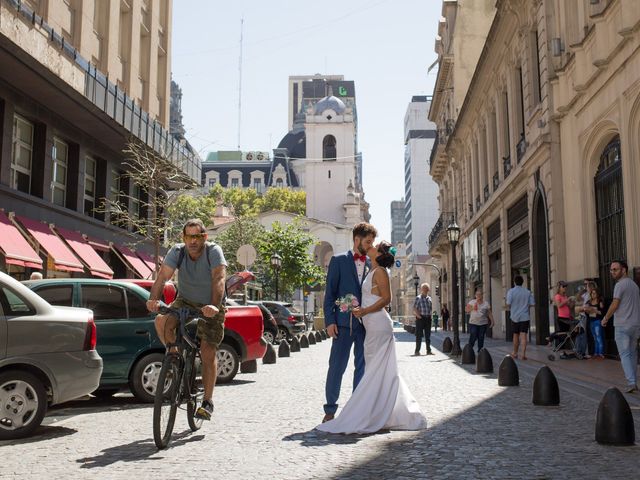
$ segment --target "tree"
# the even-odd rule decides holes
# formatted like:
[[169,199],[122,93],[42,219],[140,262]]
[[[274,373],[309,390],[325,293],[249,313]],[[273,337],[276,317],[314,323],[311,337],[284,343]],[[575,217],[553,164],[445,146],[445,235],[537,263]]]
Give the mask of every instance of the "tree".
[[153,242],[156,261],[156,273],[159,267],[157,260],[160,255],[160,246],[164,240],[166,228],[173,226],[170,203],[188,188],[197,187],[198,183],[189,177],[181,165],[176,165],[173,152],[158,152],[135,137],[130,137],[123,150],[126,159],[121,163],[125,170],[123,177],[129,180],[132,188],[127,192],[121,191],[116,199],[105,199],[97,210],[108,213],[115,221],[115,223],[125,228],[130,227],[138,236],[138,242],[147,240]]
[[280,222],[274,222],[271,231],[266,231],[254,242],[258,252],[259,277],[262,281],[267,295],[272,296],[275,290],[275,276],[270,263],[271,256],[277,252],[282,258],[282,264],[279,273],[279,290],[284,298],[290,298],[294,290],[303,286],[311,279],[324,279],[324,273],[322,268],[315,264],[313,258],[309,252],[310,248],[316,241],[309,233],[305,231],[303,221],[296,220],[283,226]]
[[[244,266],[242,266],[237,262],[236,253],[239,247],[246,244],[250,244],[255,245],[257,239],[261,237],[265,231],[264,227],[259,223],[255,217],[239,217],[229,227],[215,237],[214,241],[221,246],[228,264],[228,272],[232,272],[244,270]],[[257,265],[253,265],[252,270],[256,270]]]
[[302,190],[294,190],[287,188],[272,187],[267,189],[262,198],[261,212],[264,212],[274,210],[278,210],[305,216],[306,212],[306,192]]
[[216,183],[209,191],[205,198],[219,202],[230,209],[234,217],[252,216],[262,212],[277,210],[301,215],[305,215],[306,211],[306,193],[302,190],[293,190],[288,188],[272,187],[267,189],[265,193],[261,195],[254,188],[225,188]]
[[197,195],[183,194],[178,196],[168,205],[167,209],[168,217],[172,219],[172,224],[168,226],[167,231],[169,239],[171,243],[181,241],[182,228],[186,221],[193,218],[197,218],[203,221],[205,227],[212,226],[212,220],[215,215],[217,205],[215,198],[207,195]]

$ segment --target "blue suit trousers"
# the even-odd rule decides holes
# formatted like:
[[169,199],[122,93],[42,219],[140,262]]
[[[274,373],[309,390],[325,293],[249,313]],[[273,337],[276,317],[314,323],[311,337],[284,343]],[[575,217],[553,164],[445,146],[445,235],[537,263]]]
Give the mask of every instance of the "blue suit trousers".
[[352,344],[354,348],[354,364],[355,368],[354,372],[353,385],[354,391],[364,374],[365,367],[364,352],[364,347],[365,329],[354,316],[351,335],[349,326],[338,326],[338,338],[332,339],[331,353],[329,359],[329,366],[326,383],[326,398],[327,402],[324,406],[325,413],[330,414],[335,414],[337,410],[338,406],[337,402],[339,397],[343,375],[349,362]]

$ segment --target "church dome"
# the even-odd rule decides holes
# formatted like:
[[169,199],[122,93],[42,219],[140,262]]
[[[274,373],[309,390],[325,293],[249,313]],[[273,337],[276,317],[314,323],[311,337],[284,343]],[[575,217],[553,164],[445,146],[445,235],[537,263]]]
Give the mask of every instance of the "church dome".
[[333,110],[336,114],[341,115],[345,112],[346,107],[343,101],[336,97],[332,95],[320,99],[316,105],[314,111],[315,115],[321,115],[324,111],[329,110]]

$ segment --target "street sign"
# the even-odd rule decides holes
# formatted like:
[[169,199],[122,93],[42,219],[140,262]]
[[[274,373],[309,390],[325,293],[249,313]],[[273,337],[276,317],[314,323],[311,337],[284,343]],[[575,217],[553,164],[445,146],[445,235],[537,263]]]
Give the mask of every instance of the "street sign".
[[243,265],[247,269],[254,263],[257,257],[257,253],[255,249],[252,245],[246,244],[238,248],[236,255],[237,260],[239,264]]
[[400,260],[396,260],[395,265],[398,268],[402,267],[401,266],[401,262]]

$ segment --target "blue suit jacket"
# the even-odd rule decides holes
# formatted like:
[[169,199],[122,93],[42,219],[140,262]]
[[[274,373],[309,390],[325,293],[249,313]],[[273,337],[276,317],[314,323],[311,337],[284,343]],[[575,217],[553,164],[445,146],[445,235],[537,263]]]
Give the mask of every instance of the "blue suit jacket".
[[[328,268],[323,309],[325,318],[325,326],[333,324],[344,327],[348,327],[351,315],[349,312],[340,312],[335,302],[339,298],[344,296],[350,293],[356,296],[361,303],[362,295],[361,289],[362,285],[358,277],[352,251],[349,251],[341,254],[334,255],[331,260]],[[370,262],[367,258],[365,265],[364,277],[370,268]]]

